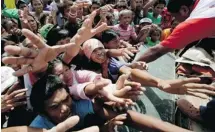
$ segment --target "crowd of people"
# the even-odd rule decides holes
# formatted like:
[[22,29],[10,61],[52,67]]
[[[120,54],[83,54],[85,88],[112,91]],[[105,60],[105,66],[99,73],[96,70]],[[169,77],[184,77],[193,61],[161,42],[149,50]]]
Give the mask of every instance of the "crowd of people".
[[[78,131],[83,132],[90,131],[95,132],[99,131],[110,132],[115,130],[115,126],[125,125],[141,131],[162,131],[179,132],[192,131],[130,109],[146,90],[145,86],[154,87],[171,94],[188,95],[187,99],[182,98],[177,101],[179,109],[194,120],[205,123],[214,128],[215,112],[215,101],[212,97],[215,93],[215,55],[214,37],[215,33],[215,0],[78,0],[74,1],[70,0],[1,0],[1,53],[2,57],[1,66],[1,99],[2,131],[27,132],[45,131],[50,132]],[[147,63],[152,62],[168,52],[178,53],[180,57],[195,61],[195,63],[181,61],[177,67],[177,75],[185,77],[182,79],[164,80],[149,74]],[[144,54],[140,51],[142,46],[150,47]],[[198,66],[197,62],[206,63],[207,67]],[[205,105],[199,104],[203,98],[207,100]],[[201,47],[205,50],[204,55],[202,50],[197,50]]]

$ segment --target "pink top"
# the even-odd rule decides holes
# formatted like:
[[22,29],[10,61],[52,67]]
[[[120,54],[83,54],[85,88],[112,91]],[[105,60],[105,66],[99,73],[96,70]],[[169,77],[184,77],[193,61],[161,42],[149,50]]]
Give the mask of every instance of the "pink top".
[[120,24],[118,24],[114,26],[113,29],[120,34],[120,39],[126,41],[128,41],[132,38],[136,38],[137,36],[136,32],[135,31],[134,26],[133,28],[130,24],[127,29],[128,30],[123,29],[118,25]]
[[[84,70],[80,70],[76,71],[72,70],[71,71],[73,74],[73,85],[69,87],[70,93],[72,95],[76,97],[77,98],[86,99],[91,100],[85,95],[84,88],[89,84],[91,84],[98,80],[100,80],[102,77],[102,75],[100,74],[95,73],[95,72]],[[110,80],[110,85],[112,85],[111,81]]]

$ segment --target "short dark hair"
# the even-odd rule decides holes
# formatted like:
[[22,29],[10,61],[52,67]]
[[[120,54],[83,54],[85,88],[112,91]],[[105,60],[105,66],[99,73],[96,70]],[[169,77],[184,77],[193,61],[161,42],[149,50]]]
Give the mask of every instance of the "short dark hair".
[[46,114],[44,104],[46,100],[48,100],[54,93],[56,91],[59,89],[65,88],[65,89],[69,94],[69,91],[65,84],[60,80],[58,76],[45,74],[45,75],[36,82],[33,86],[32,91],[30,97],[30,101],[32,105],[34,111],[39,113],[40,114]]
[[166,7],[166,1],[164,0],[158,0],[154,3],[154,7],[155,7],[159,4],[164,4]]
[[56,25],[54,25],[56,26],[52,28],[48,33],[46,38],[47,42],[48,45],[51,46],[56,45],[57,42],[68,37],[69,37],[69,31],[66,29],[64,29]]
[[107,30],[103,32],[102,35],[102,40],[101,38],[102,43],[107,43],[116,38],[120,35],[115,32],[116,31],[111,30]]
[[65,18],[64,10],[68,8],[73,5],[73,2],[71,1],[66,0],[62,3],[57,4],[58,10]]
[[183,7],[183,5],[189,7],[194,4],[194,0],[169,0],[169,2],[167,6],[168,11],[172,13],[178,13],[182,5]]

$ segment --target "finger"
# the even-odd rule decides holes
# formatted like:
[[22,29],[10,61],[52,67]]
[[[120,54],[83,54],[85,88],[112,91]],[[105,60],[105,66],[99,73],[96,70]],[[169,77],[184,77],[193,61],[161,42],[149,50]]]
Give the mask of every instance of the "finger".
[[28,49],[30,48],[15,46],[9,45],[5,47],[4,50],[8,53],[12,55],[16,55],[28,57],[35,57],[39,54],[38,53],[36,50]]
[[16,82],[15,84],[10,87],[6,94],[7,95],[9,95],[14,91],[20,88],[19,82]]
[[56,129],[55,131],[58,132],[64,132],[76,125],[79,121],[79,117],[77,116],[73,116],[69,118],[63,122],[58,124],[55,128],[53,128],[50,130],[49,131],[49,132],[53,132],[53,129]]
[[126,79],[128,79],[128,75],[124,74],[122,75],[118,78],[118,79],[116,83],[118,89],[119,89],[123,88],[125,83]]
[[27,91],[29,89],[19,89],[21,90],[16,90],[12,92],[12,93],[8,95],[8,99],[11,99],[15,97],[16,95]]
[[186,79],[182,79],[181,82],[183,84],[189,83],[193,83],[201,81],[201,79],[199,78],[184,78]]
[[34,61],[34,59],[31,59],[23,57],[6,57],[2,59],[2,62],[5,64],[15,64],[19,65],[26,64],[32,64]]
[[89,127],[79,131],[77,132],[99,132],[99,127],[97,126],[91,126],[93,127]]
[[141,84],[137,82],[131,81],[126,80],[125,83],[126,86],[132,86],[130,87],[140,88],[141,86]]
[[206,89],[215,91],[215,86],[204,84],[190,83],[186,83],[188,84],[184,84],[184,87],[188,88],[192,89],[190,88],[195,89]]
[[187,91],[187,94],[190,95],[202,98],[203,99],[210,99],[210,97],[202,93],[198,93]]
[[90,14],[89,19],[89,25],[92,26],[94,21],[94,19],[97,13],[95,12],[97,11],[94,11]]
[[17,71],[16,71],[12,74],[15,76],[22,76],[29,72],[33,70],[32,66],[23,66],[22,68]]
[[95,84],[95,87],[96,91],[101,89],[110,84],[111,83],[107,80],[103,80],[105,81],[99,81],[99,82]]
[[13,108],[27,104],[27,102],[25,101],[21,101],[23,102],[16,102],[10,106],[13,106],[10,108],[15,107]]
[[125,86],[125,87],[121,89],[116,91],[115,93],[114,91],[114,95],[118,97],[122,97],[122,96],[126,95],[126,93],[132,89],[130,86]]
[[130,96],[134,96],[132,95],[138,96],[143,94],[143,92],[141,91],[129,91],[127,94]]
[[110,94],[101,90],[98,92],[100,93],[109,100],[115,102],[121,103],[125,103],[123,98],[121,98],[117,97],[112,94]]
[[119,121],[113,121],[113,125],[123,125],[124,123],[125,122]]
[[102,23],[100,26],[94,29],[93,30],[93,34],[96,34],[108,29],[109,29],[109,26],[107,26],[107,23]]
[[22,32],[24,36],[28,38],[31,42],[31,43],[36,45],[39,49],[43,48],[47,46],[42,39],[31,31],[27,29],[22,29]]
[[131,59],[129,55],[128,54],[124,52],[123,55],[124,56],[129,60]]
[[126,49],[125,48],[125,52],[130,56],[134,56],[134,54],[133,53]]
[[195,92],[202,93],[213,96],[215,95],[215,92],[213,91],[212,91],[205,89],[187,89],[188,91]]
[[18,96],[14,97],[10,100],[6,101],[7,104],[8,102],[8,104],[16,102],[22,99],[26,99],[25,98],[27,99],[27,97],[26,93],[23,93]]

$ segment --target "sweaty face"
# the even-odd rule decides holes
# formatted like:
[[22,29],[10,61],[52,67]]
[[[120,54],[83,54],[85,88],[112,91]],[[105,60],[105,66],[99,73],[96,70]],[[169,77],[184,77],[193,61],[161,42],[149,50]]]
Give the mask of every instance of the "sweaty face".
[[61,63],[57,63],[56,65],[55,63],[53,74],[58,75],[56,76],[60,76],[58,77],[68,85],[72,85],[73,76],[71,70],[70,71],[69,67],[66,66]]
[[154,13],[159,14],[161,14],[165,6],[164,4],[159,4],[155,6],[154,9]]
[[32,3],[32,5],[36,12],[41,13],[43,10],[43,5],[41,1],[39,0],[33,0]]
[[28,19],[28,23],[29,23],[33,31],[36,31],[38,27],[37,28],[37,24],[35,20],[32,16],[28,16],[27,19]]
[[125,14],[120,17],[120,24],[126,26],[128,26],[131,22],[132,18],[132,14],[128,13],[129,14]]
[[98,48],[96,49],[95,49],[91,55],[91,60],[95,62],[100,64],[104,62],[105,62],[106,58],[107,60],[106,53],[106,52],[104,48]]
[[56,90],[52,96],[52,97],[45,101],[45,110],[48,115],[51,119],[52,120],[56,123],[60,123],[67,119],[67,118],[71,116],[71,109],[72,99],[69,94],[69,92],[68,94],[64,88],[62,88],[57,90]]

